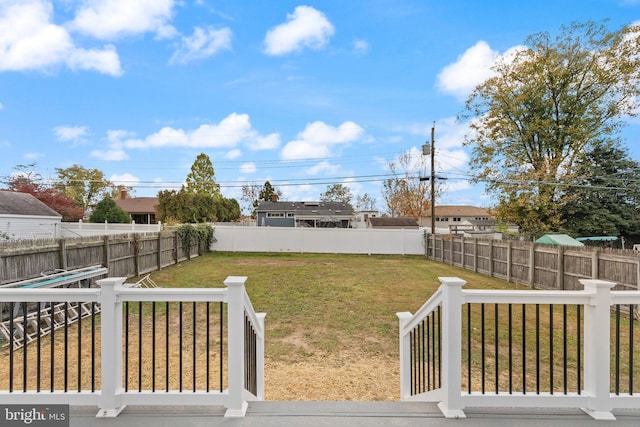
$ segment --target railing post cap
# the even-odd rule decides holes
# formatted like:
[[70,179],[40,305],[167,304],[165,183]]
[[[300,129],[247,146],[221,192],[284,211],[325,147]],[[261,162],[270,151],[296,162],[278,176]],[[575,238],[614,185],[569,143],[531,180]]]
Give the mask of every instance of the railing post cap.
[[413,315],[409,312],[398,312],[397,311],[396,316],[401,320],[411,319]]
[[449,286],[456,286],[461,287],[465,285],[466,281],[457,277],[440,277],[437,279],[439,279],[442,285]]
[[247,277],[245,276],[228,276],[223,283],[224,283],[224,285],[228,287],[239,286],[244,286],[247,279]]
[[615,282],[598,279],[579,279],[580,283],[582,284],[585,289],[611,289],[617,285]]
[[114,287],[117,285],[121,285],[126,281],[126,277],[107,277],[109,278],[100,279],[96,281],[96,284],[103,288],[106,287],[110,287],[108,286]]

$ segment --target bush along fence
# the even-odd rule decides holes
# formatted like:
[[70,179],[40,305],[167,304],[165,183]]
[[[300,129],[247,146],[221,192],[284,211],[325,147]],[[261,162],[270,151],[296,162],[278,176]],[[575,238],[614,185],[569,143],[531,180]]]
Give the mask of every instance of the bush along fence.
[[535,288],[561,290],[582,290],[581,279],[599,279],[615,282],[618,290],[639,290],[638,283],[640,275],[640,258],[637,253],[631,250],[607,249],[588,247],[577,248],[562,246],[553,246],[520,241],[472,239],[459,236],[445,236],[425,234],[425,244],[426,256],[431,259],[470,270],[479,273]]
[[57,270],[68,270],[97,265],[106,267],[111,277],[136,277],[187,260],[207,251],[213,237],[213,229],[208,225],[198,226],[185,225],[178,227],[174,230],[155,233],[132,234],[86,237],[63,239],[48,239],[13,241],[0,241],[0,284],[4,284],[35,277]]
[[[0,302],[10,307],[9,313],[16,313],[8,323],[9,333],[0,341],[3,345],[0,355],[0,404],[66,404],[98,407],[97,417],[115,417],[128,405],[221,405],[227,408],[225,417],[244,417],[249,400],[262,400],[264,396],[264,321],[266,314],[255,312],[245,287],[246,276],[229,276],[224,282],[225,288],[136,288],[126,285],[123,277],[100,279],[96,288],[30,289],[0,288]],[[13,331],[21,325],[28,325],[36,337],[26,345],[16,346]],[[51,328],[54,321],[63,322],[64,328]],[[86,315],[77,316],[80,310]]]

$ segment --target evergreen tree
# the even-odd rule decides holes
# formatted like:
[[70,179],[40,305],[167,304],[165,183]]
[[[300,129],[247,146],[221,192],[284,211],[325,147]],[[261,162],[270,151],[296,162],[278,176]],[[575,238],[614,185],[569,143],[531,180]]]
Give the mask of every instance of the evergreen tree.
[[129,223],[131,220],[129,214],[119,207],[111,197],[106,197],[99,202],[98,203],[90,216],[89,221],[95,223],[101,223],[105,222],[112,223]]
[[566,231],[581,236],[622,236],[629,237],[640,235],[640,213],[637,209],[640,205],[640,163],[628,157],[627,151],[613,144],[593,148],[577,164],[575,184],[567,190],[566,203],[562,209],[563,225]]

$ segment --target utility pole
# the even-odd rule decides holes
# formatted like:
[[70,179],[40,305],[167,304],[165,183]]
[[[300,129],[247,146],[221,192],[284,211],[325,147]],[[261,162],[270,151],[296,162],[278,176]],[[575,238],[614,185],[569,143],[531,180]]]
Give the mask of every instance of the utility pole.
[[431,131],[431,183],[430,181],[431,187],[431,234],[435,236],[435,174],[435,145],[434,147],[435,139],[434,137],[435,133],[435,123],[434,121]]
[[430,179],[431,203],[431,234],[434,235],[435,233],[435,182],[436,178],[435,171],[435,123],[434,121],[431,131],[431,141],[430,145],[426,143],[422,146],[423,150],[423,155],[431,155],[431,171],[430,178],[420,178],[421,182],[425,180]]

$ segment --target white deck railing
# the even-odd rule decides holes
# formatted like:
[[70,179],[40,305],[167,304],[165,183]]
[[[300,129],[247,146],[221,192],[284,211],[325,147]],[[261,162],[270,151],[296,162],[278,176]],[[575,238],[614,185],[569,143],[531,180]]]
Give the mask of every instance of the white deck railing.
[[[97,303],[100,307],[98,323],[100,347],[92,356],[99,360],[99,368],[90,382],[97,385],[95,389],[86,389],[86,382],[78,380],[78,389],[71,390],[67,385],[68,378],[74,375],[66,373],[68,361],[65,361],[64,390],[59,389],[61,380],[56,379],[57,383],[54,390],[53,367],[55,362],[51,361],[51,378],[47,380],[51,387],[40,387],[40,375],[48,372],[49,366],[37,366],[38,383],[36,391],[31,380],[27,380],[27,357],[22,349],[13,352],[8,348],[2,351],[6,366],[11,364],[10,379],[0,378],[0,404],[61,404],[95,406],[99,408],[97,417],[115,417],[128,405],[221,405],[227,407],[226,416],[234,417],[244,416],[248,400],[261,400],[264,396],[264,313],[255,313],[245,289],[246,277],[230,276],[224,282],[227,288],[130,288],[123,285],[126,278],[108,278],[97,281],[99,288],[83,289],[0,289],[0,302],[50,304],[52,300],[58,303]],[[123,357],[124,349],[123,336],[128,325],[123,325],[123,304],[130,302],[151,302],[184,303],[211,302],[227,303],[226,331],[226,376],[228,388],[223,390],[126,390],[123,386]],[[29,355],[45,355],[45,339],[41,347],[40,339],[26,346]],[[251,350],[251,368],[254,379],[253,393],[247,389],[247,350]],[[251,349],[245,349],[247,328],[252,332]],[[63,332],[56,332],[55,337],[47,338],[59,345],[63,339]],[[64,333],[64,352],[62,358],[73,354],[67,347],[67,337]],[[195,361],[195,311],[193,315],[194,347],[192,352]],[[13,371],[13,364],[22,364]],[[84,320],[85,327],[91,320]],[[29,359],[30,369],[34,362]],[[194,366],[194,389],[196,375]],[[167,314],[167,333],[169,321]]]
[[[580,408],[596,419],[615,419],[612,411],[619,409],[640,409],[640,393],[633,394],[634,351],[640,342],[634,342],[633,315],[640,301],[640,291],[612,291],[615,283],[599,280],[581,280],[584,291],[543,291],[463,290],[464,280],[453,277],[443,277],[438,291],[413,315],[407,312],[398,313],[400,324],[400,367],[402,400],[436,402],[447,418],[464,418],[464,408],[481,407],[539,407]],[[489,372],[495,375],[495,391],[485,392],[485,382]],[[567,307],[575,307],[577,319],[567,319]],[[621,392],[619,381],[623,374],[628,381],[628,388]],[[621,314],[620,306],[628,306],[632,316]],[[539,314],[541,306],[547,307],[544,317]],[[545,392],[540,389],[541,382],[550,387]],[[527,388],[527,381],[537,382],[536,386]],[[513,382],[514,370],[521,375]],[[621,357],[621,341],[626,353]],[[533,306],[525,315],[526,305]],[[574,382],[567,386],[569,375]],[[481,382],[482,390],[478,391],[477,382]],[[560,367],[553,368],[554,360]],[[471,321],[472,315],[480,320]],[[561,384],[564,376],[564,391]]]

